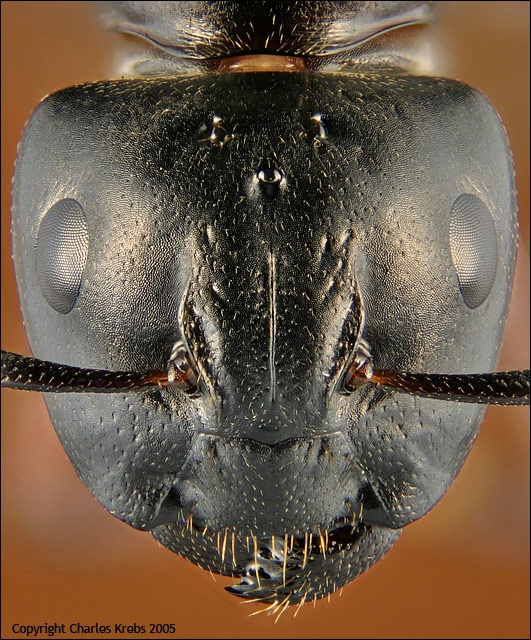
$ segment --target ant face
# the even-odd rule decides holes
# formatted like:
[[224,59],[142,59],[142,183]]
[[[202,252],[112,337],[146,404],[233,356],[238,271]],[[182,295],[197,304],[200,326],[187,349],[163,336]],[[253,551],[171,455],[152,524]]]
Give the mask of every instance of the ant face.
[[513,363],[511,361],[510,365],[512,366]]

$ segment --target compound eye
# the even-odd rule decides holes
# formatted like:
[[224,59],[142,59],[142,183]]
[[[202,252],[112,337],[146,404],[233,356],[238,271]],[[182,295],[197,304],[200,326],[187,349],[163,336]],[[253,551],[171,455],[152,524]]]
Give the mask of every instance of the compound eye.
[[491,291],[496,275],[498,254],[495,227],[491,214],[482,200],[471,194],[463,194],[455,200],[451,211],[449,236],[451,253],[458,280],[459,286],[464,302],[471,310],[481,306]]
[[72,199],[65,199],[58,202],[51,207],[42,219],[38,230],[36,246],[36,267],[38,282],[44,297],[50,305],[57,313],[66,314],[70,312],[74,306],[79,295],[81,281],[85,268],[88,250],[88,229],[84,212],[80,204]]

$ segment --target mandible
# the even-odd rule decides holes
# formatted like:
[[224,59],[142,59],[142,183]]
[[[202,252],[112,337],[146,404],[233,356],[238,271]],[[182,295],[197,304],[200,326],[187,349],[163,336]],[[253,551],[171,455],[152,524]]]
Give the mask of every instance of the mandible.
[[[45,391],[55,428],[80,477],[106,509],[132,526],[149,531],[167,547],[210,570],[241,577],[233,593],[280,606],[320,598],[344,585],[384,555],[404,526],[425,514],[445,493],[474,441],[483,413],[480,403],[517,403],[528,389],[528,373],[484,375],[495,368],[512,279],[516,237],[516,208],[510,156],[502,127],[493,109],[478,93],[457,82],[414,74],[415,52],[392,49],[383,34],[402,24],[427,21],[427,3],[337,3],[331,16],[321,3],[265,3],[222,3],[159,3],[156,15],[135,3],[109,3],[108,23],[162,45],[158,56],[134,58],[131,74],[148,78],[108,81],[66,89],[46,99],[33,114],[21,144],[13,192],[14,253],[24,318],[35,357],[61,366],[6,355],[6,385]],[[220,37],[190,42],[166,27],[200,19]],[[344,39],[331,40],[331,26],[343,21]],[[171,75],[177,56],[180,78]]]

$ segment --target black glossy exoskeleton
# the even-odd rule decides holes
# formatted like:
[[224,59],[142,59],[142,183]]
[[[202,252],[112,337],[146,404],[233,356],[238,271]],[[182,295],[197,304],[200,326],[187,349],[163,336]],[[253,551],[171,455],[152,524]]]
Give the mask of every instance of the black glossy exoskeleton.
[[[424,514],[442,496],[459,469],[478,430],[482,412],[475,404],[452,403],[387,390],[402,384],[395,371],[460,374],[494,369],[511,282],[516,238],[514,190],[508,149],[496,113],[478,93],[456,82],[410,75],[410,61],[389,57],[388,43],[359,52],[352,39],[327,49],[327,25],[350,19],[356,35],[358,3],[342,3],[331,21],[320,3],[228,3],[225,3],[237,16],[218,10],[212,16],[230,29],[218,49],[199,52],[200,61],[179,78],[106,82],[67,89],[47,99],[33,115],[22,143],[13,193],[15,255],[26,322],[36,357],[78,367],[133,371],[161,370],[169,358],[169,376],[151,375],[148,390],[108,395],[52,395],[48,405],[55,427],[81,478],[109,511],[134,526],[152,531],[166,546],[212,570],[243,576],[234,592],[280,604],[324,596],[374,563],[395,540],[401,527]],[[51,369],[55,391],[88,388],[75,372],[65,371],[59,388],[56,369],[45,368],[37,381],[23,361],[8,358],[9,378],[42,388]],[[275,71],[256,73],[242,54],[269,54],[287,55],[268,61]],[[457,393],[456,379],[435,380],[427,393]],[[395,3],[399,18],[406,9],[424,21],[424,3]],[[167,74],[167,57],[135,66]],[[243,35],[266,5],[248,49]],[[467,377],[477,402],[486,385]],[[193,3],[198,16],[209,17],[207,3]],[[328,69],[315,54],[336,55]],[[313,39],[295,27],[315,25]],[[414,392],[415,377],[407,375],[404,384]],[[190,61],[189,42],[179,51]],[[102,374],[106,386],[117,375]],[[311,22],[302,20],[311,4]],[[420,387],[433,382],[423,375]]]

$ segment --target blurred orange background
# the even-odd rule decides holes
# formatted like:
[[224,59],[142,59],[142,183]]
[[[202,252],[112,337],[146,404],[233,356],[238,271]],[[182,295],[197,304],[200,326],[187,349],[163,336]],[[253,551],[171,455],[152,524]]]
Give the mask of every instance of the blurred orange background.
[[[54,433],[40,394],[2,391],[2,638],[13,637],[12,624],[76,623],[89,624],[175,623],[177,633],[154,637],[225,638],[474,638],[529,638],[529,408],[490,408],[480,435],[457,481],[434,511],[405,530],[389,556],[338,595],[302,609],[295,620],[289,611],[275,626],[273,616],[247,617],[254,607],[226,593],[222,587],[233,581],[210,575],[159,546],[148,534],[136,531],[107,514],[77,478]],[[44,95],[67,85],[110,77],[112,37],[101,31],[87,2],[2,2],[2,348],[29,355],[19,309],[12,267],[9,229],[10,185],[16,149],[26,118]],[[432,36],[442,43],[438,73],[462,80],[482,91],[500,112],[513,147],[520,201],[521,235],[517,275],[500,369],[529,367],[529,2],[454,2],[442,3],[440,21]]]

